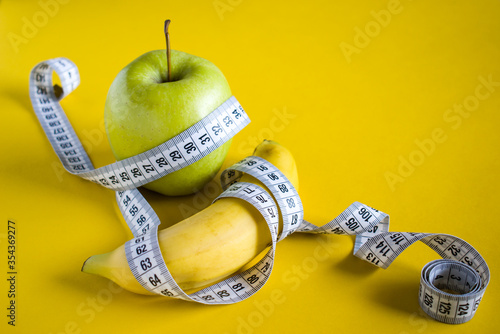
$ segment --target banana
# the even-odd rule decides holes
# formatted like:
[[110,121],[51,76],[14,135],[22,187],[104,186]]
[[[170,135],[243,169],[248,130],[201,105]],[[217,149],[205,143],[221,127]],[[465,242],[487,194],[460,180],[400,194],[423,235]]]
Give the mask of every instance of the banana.
[[[194,291],[227,277],[236,272],[262,252],[271,240],[268,228],[263,218],[255,208],[246,202],[235,198],[224,198],[214,203],[205,209],[190,217],[168,228],[159,231],[158,235],[161,252],[168,268],[173,277],[182,289],[187,292]],[[125,254],[124,244],[109,253],[93,256],[87,259],[82,268],[83,272],[99,275],[108,278],[125,289],[140,294],[153,294],[141,286],[130,271]],[[283,172],[298,191],[298,177],[296,165],[292,155],[286,148],[275,142],[265,140],[255,148],[254,154],[267,160]],[[262,183],[248,175],[244,175],[240,181],[250,182],[265,187]]]

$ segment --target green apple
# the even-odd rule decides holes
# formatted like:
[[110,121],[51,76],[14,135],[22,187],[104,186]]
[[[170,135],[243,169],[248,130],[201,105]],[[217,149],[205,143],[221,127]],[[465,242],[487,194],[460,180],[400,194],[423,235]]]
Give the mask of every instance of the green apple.
[[[228,82],[221,71],[208,60],[179,51],[171,50],[171,81],[167,81],[167,70],[168,64],[164,49],[149,52],[137,58],[120,71],[110,87],[106,100],[104,117],[107,136],[116,159],[121,160],[136,155],[152,148],[172,138],[197,122],[217,108],[232,95]],[[174,196],[190,194],[199,190],[214,177],[222,165],[230,145],[229,141],[208,155],[194,163],[146,185],[144,187],[166,195]]]

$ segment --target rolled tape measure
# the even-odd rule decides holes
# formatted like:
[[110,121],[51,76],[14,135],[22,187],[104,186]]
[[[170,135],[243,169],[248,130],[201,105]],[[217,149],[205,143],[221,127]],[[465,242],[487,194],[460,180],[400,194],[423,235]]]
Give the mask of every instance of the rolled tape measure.
[[[168,270],[160,250],[158,240],[158,228],[160,220],[150,205],[136,188],[186,166],[204,157],[228,140],[249,123],[248,116],[233,96],[205,118],[175,137],[146,152],[101,168],[95,169],[59,104],[60,100],[79,85],[79,75],[76,66],[66,58],[57,58],[40,63],[32,70],[30,80],[30,95],[34,110],[56,153],[67,170],[71,173],[116,191],[116,199],[121,212],[134,236],[125,245],[126,256],[130,269],[139,283],[146,289],[158,295],[209,304],[231,304],[244,300],[258,291],[268,280],[273,269],[276,243],[295,232],[346,235],[356,235],[354,255],[379,267],[386,269],[402,251],[417,241],[423,242],[440,255],[443,259],[430,262],[422,269],[418,303],[429,316],[444,323],[457,324],[466,322],[474,316],[490,279],[489,269],[483,258],[470,244],[452,235],[429,233],[389,232],[389,215],[358,202],[352,204],[336,218],[321,227],[303,220],[304,212],[300,197],[290,181],[273,165],[260,157],[249,156],[222,172],[221,183],[224,191],[215,201],[230,197],[247,201],[261,213],[267,223],[272,240],[266,253],[255,265],[222,281],[189,295],[179,287]],[[264,184],[267,189],[250,183],[238,181],[244,173],[252,175]],[[56,96],[52,82],[52,71],[56,71],[61,80],[62,93]]]

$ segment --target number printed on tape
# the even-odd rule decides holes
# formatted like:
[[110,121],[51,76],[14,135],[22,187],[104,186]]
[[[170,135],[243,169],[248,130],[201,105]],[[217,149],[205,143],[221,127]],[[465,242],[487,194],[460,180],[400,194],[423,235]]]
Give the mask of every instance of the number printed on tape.
[[[60,105],[59,101],[78,86],[80,79],[78,70],[72,62],[65,58],[56,58],[38,64],[32,71],[30,77],[30,96],[34,110],[51,144],[66,170],[71,173],[116,191],[116,199],[121,212],[135,238],[125,243],[125,252],[130,269],[139,283],[146,289],[159,295],[207,304],[229,304],[241,301],[253,295],[267,282],[273,269],[276,244],[294,232],[321,234],[356,235],[354,255],[385,270],[407,247],[420,240],[439,254],[443,259],[432,261],[422,269],[419,293],[419,304],[428,315],[441,322],[455,324],[467,322],[475,315],[490,279],[489,269],[484,259],[470,244],[455,236],[438,233],[389,232],[389,215],[358,202],[353,203],[333,220],[322,226],[317,226],[304,220],[304,210],[298,193],[286,176],[266,160],[255,156],[247,157],[221,173],[221,183],[224,191],[215,201],[230,197],[239,198],[246,201],[258,209],[267,223],[272,240],[268,252],[253,267],[197,292],[188,295],[177,284],[170,273],[161,254],[158,241],[158,228],[160,220],[150,205],[136,188],[182,168],[204,157],[231,138],[250,122],[247,114],[233,96],[207,116],[180,134],[153,149],[110,165],[95,169]],[[244,173],[249,174],[261,181],[267,190],[253,184],[239,181]],[[52,70],[59,74],[63,90],[56,95],[52,82]]]

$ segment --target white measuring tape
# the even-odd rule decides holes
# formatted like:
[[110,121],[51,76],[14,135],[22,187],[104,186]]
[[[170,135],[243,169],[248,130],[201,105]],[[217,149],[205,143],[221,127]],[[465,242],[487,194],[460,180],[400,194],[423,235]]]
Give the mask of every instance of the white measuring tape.
[[[208,155],[227,141],[248,124],[250,120],[237,100],[233,96],[200,121],[173,138],[145,152],[109,165],[95,169],[60,105],[59,100],[72,91],[79,85],[80,78],[76,65],[64,58],[57,58],[40,63],[32,70],[30,78],[30,96],[34,110],[45,132],[64,167],[69,172],[113,190],[122,190],[133,189],[153,181],[193,163]],[[52,83],[52,71],[57,73],[61,81],[62,87],[62,95],[57,97],[54,91]]]
[[[263,216],[269,228],[272,241],[266,254],[251,268],[189,295],[179,287],[168,270],[158,245],[158,228],[160,220],[152,208],[136,188],[201,159],[230,138],[250,122],[248,117],[235,98],[231,98],[209,115],[182,133],[153,149],[138,155],[98,169],[94,168],[59,104],[59,100],[79,85],[79,76],[75,65],[63,57],[39,63],[33,70],[30,79],[30,95],[34,109],[53,147],[64,166],[69,172],[117,191],[116,197],[120,210],[135,238],[126,243],[125,248],[128,264],[137,281],[147,290],[160,295],[208,304],[229,304],[241,301],[256,293],[268,280],[273,268],[276,244],[294,232],[349,235],[356,235],[354,255],[382,268],[387,268],[403,250],[417,241],[421,241],[437,252],[444,259],[432,261],[423,268],[419,294],[419,302],[424,311],[434,319],[451,324],[463,323],[471,319],[475,313],[490,279],[488,266],[479,253],[468,243],[454,236],[444,234],[426,233],[389,232],[389,215],[358,202],[352,204],[336,218],[320,227],[303,220],[304,211],[299,195],[289,180],[274,165],[259,157],[249,156],[222,172],[221,181],[224,191],[215,201],[228,197],[240,198],[252,204]],[[56,97],[52,83],[52,69],[57,72],[61,80],[63,91],[62,96]],[[245,172],[259,180],[267,187],[268,191],[254,184],[238,181]],[[281,234],[279,230],[280,217],[283,223]]]

